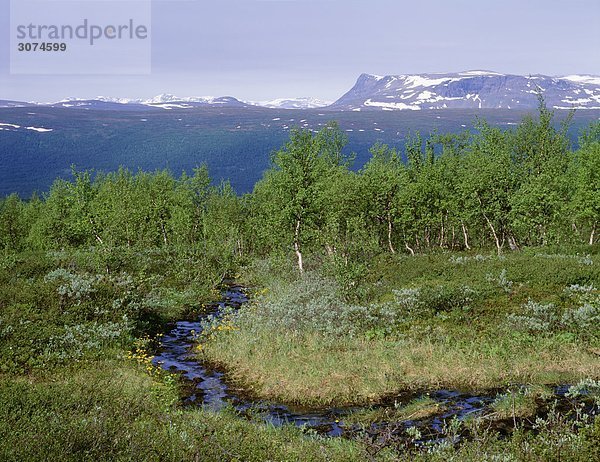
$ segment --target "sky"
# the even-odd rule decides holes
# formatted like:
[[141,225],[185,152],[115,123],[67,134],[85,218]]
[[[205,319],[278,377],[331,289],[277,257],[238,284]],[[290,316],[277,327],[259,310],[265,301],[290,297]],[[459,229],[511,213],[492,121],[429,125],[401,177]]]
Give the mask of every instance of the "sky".
[[[103,67],[107,74],[77,75],[41,75],[11,74],[10,60],[12,25],[10,15],[10,0],[0,0],[0,99],[51,102],[67,97],[91,98],[99,95],[132,98],[147,98],[163,93],[185,96],[232,96],[249,101],[308,96],[333,101],[349,90],[362,72],[382,75],[445,72],[480,69],[523,75],[536,74],[556,75],[585,74],[600,75],[600,0],[244,0],[151,0],[150,61],[149,73],[134,75],[111,74],[110,64]],[[78,19],[86,0],[71,0],[69,21]],[[76,62],[83,69],[93,64],[93,55]]]

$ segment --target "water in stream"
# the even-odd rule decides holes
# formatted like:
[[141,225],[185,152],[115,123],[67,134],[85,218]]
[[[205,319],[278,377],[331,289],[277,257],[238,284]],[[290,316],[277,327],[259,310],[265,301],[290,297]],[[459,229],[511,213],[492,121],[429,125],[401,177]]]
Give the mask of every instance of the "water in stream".
[[[209,409],[217,411],[227,406],[231,406],[241,413],[250,412],[254,415],[260,415],[264,421],[277,425],[292,423],[298,426],[307,426],[323,434],[331,436],[351,435],[357,431],[356,426],[344,425],[344,416],[361,408],[299,409],[276,403],[248,398],[242,391],[228,385],[222,373],[201,362],[192,351],[201,328],[201,321],[204,317],[220,313],[227,307],[238,308],[249,300],[242,286],[231,284],[226,286],[222,293],[222,300],[212,306],[211,310],[194,321],[178,321],[170,332],[162,337],[160,347],[152,362],[171,372],[180,373],[188,384],[185,402],[191,405],[203,406]],[[475,395],[449,390],[434,391],[425,395],[439,404],[440,413],[421,419],[394,423],[396,431],[414,426],[419,428],[426,441],[434,441],[443,437],[445,425],[454,418],[463,419],[469,416],[482,415],[489,412],[489,405],[496,399],[497,390],[483,395]],[[555,389],[556,398],[564,400],[568,387],[563,386]],[[375,434],[390,423],[371,424],[370,431]],[[405,402],[421,396],[414,394],[408,394],[403,398],[399,396],[400,401]],[[595,413],[599,409],[592,407],[587,410]],[[387,406],[395,406],[394,401]]]

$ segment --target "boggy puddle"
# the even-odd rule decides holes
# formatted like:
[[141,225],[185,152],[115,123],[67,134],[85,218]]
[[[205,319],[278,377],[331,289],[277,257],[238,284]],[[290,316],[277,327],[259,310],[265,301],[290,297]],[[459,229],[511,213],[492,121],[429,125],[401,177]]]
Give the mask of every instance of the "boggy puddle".
[[522,387],[511,394],[505,389],[492,389],[477,393],[469,393],[451,390],[442,390],[402,393],[382,399],[380,403],[366,406],[306,408],[258,399],[227,382],[225,371],[197,360],[192,351],[201,328],[201,321],[210,315],[218,315],[227,307],[238,308],[249,300],[243,287],[230,281],[223,286],[221,301],[212,304],[206,312],[193,320],[183,320],[176,322],[168,333],[164,334],[152,362],[168,371],[181,374],[183,384],[184,404],[200,406],[216,411],[230,407],[242,415],[278,426],[288,424],[307,427],[323,435],[375,440],[384,436],[389,439],[403,439],[417,445],[458,437],[452,432],[457,423],[469,418],[487,420],[486,427],[507,435],[517,426],[532,427],[536,417],[543,417],[553,408],[559,412],[572,413],[576,408],[591,415],[598,414],[599,410],[592,402],[575,400],[566,396],[569,387],[564,385],[546,388],[545,396],[540,395],[530,396],[524,405],[523,398],[528,392]]

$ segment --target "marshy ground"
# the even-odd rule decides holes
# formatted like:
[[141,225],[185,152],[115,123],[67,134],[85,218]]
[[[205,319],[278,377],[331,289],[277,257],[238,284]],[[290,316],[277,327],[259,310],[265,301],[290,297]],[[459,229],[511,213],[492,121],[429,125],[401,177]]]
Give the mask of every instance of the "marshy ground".
[[[217,412],[182,405],[181,379],[152,364],[152,352],[162,339],[157,334],[168,320],[196,317],[205,310],[197,300],[213,300],[219,295],[198,286],[182,294],[176,273],[163,273],[171,256],[164,252],[147,253],[140,273],[141,254],[122,256],[123,268],[117,273],[102,273],[90,252],[30,253],[2,258],[1,277],[2,328],[0,406],[1,459],[8,460],[266,460],[481,460],[497,455],[509,460],[553,460],[560,453],[561,460],[596,460],[599,452],[599,421],[576,406],[552,409],[551,384],[575,384],[586,378],[582,391],[595,393],[599,372],[597,324],[590,311],[578,312],[582,306],[597,307],[599,278],[597,255],[553,254],[533,250],[501,257],[466,253],[444,253],[411,257],[383,257],[374,263],[355,300],[341,298],[332,279],[318,270],[299,278],[291,265],[257,260],[240,275],[240,280],[255,288],[251,303],[203,325],[206,334],[198,336],[197,358],[225,365],[227,381],[247,392],[249,396],[304,406],[365,406],[347,416],[349,438],[331,438],[293,426],[274,427],[226,408]],[[377,404],[401,393],[449,388],[475,391],[492,387],[497,390],[487,415],[460,423],[444,422],[439,442],[425,444],[426,430],[397,422],[415,421],[439,414],[445,408],[432,398],[412,400],[383,408]],[[336,309],[334,317],[322,313],[320,303]],[[371,426],[381,422],[394,424],[373,432]],[[511,430],[496,431],[492,419]],[[532,428],[541,406],[546,410]]]

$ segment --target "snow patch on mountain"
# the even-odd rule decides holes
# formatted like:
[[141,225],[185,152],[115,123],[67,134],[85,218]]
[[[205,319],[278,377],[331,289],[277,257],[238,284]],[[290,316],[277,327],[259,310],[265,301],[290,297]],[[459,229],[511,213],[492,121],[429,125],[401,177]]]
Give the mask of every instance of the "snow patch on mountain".
[[369,99],[364,102],[364,106],[371,107],[376,107],[380,108],[384,110],[400,110],[404,109],[413,110],[419,110],[422,108],[414,105],[410,105],[400,102],[393,102],[389,103],[372,101],[373,100]]
[[3,122],[1,123],[0,124],[0,131],[19,131],[20,129],[27,130],[31,130],[42,133],[46,132],[50,132],[54,130],[52,129],[47,128],[30,126],[28,127],[23,127],[17,124],[7,123]]
[[163,103],[188,102],[186,103],[196,102],[208,104],[215,104],[215,102],[218,98],[213,96],[191,97],[180,97],[170,94],[161,94],[152,98],[144,100],[138,100],[139,103],[148,105],[163,104]]
[[[405,87],[409,88],[424,87],[430,87],[435,86],[457,80],[458,79],[446,78],[433,78],[417,75],[412,76],[401,76],[403,77]],[[400,78],[396,80],[401,80]]]
[[25,127],[25,129],[43,133],[44,132],[50,132],[54,130],[52,129],[51,129],[40,127],[35,127],[31,126],[29,127]]
[[580,75],[569,75],[560,78],[562,79],[580,83],[596,85],[600,85],[600,76]]
[[300,97],[298,98],[280,98],[271,100],[263,101],[248,102],[248,104],[269,108],[286,109],[312,109],[325,107],[330,105],[332,101],[326,101],[315,98],[307,97]]

